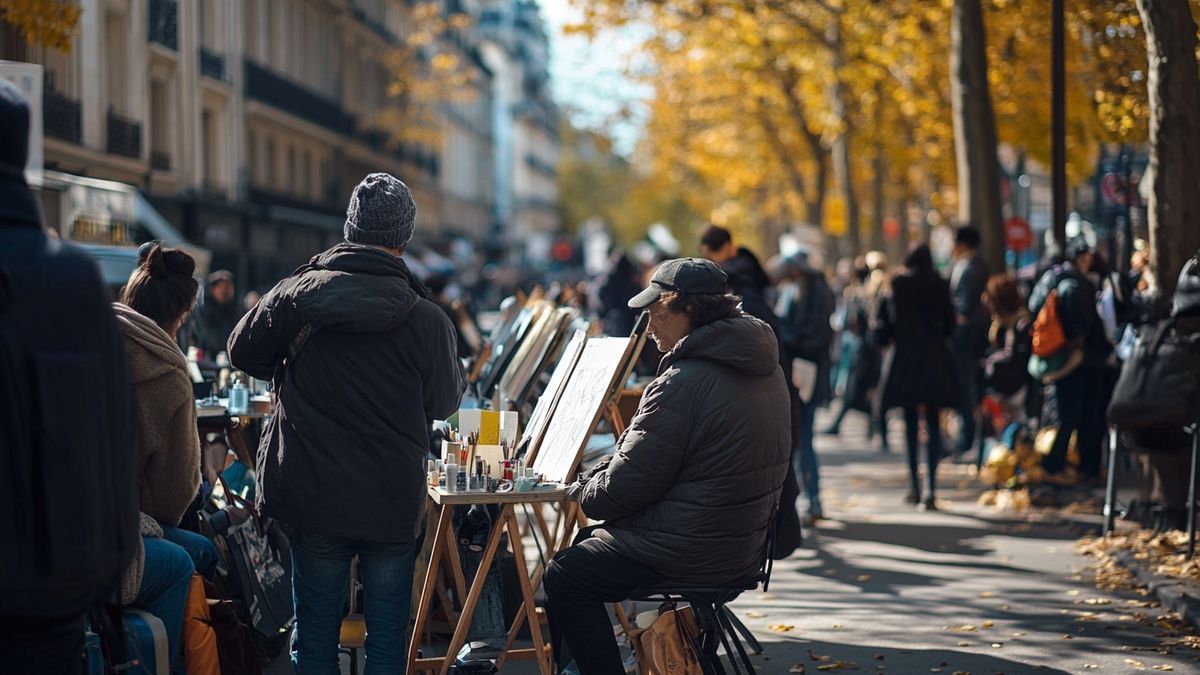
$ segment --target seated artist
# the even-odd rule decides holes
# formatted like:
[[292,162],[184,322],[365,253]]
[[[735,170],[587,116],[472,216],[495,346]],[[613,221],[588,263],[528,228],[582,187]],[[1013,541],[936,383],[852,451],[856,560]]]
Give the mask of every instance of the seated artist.
[[588,517],[606,522],[583,531],[571,547],[559,553],[548,566],[544,580],[554,652],[561,668],[573,660],[582,675],[624,673],[605,603],[625,600],[631,591],[667,582],[696,585],[727,585],[755,574],[762,558],[767,525],[780,494],[790,452],[789,396],[777,355],[778,344],[770,326],[739,311],[739,297],[726,294],[726,275],[713,263],[698,258],[666,261],[655,270],[650,286],[629,301],[629,307],[650,311],[649,333],[665,355],[611,461],[569,489]]

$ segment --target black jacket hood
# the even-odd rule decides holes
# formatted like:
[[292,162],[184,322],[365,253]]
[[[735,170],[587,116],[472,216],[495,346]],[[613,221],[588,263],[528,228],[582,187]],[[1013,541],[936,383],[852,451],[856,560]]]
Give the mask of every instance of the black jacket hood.
[[313,324],[333,330],[356,332],[374,332],[392,330],[405,319],[418,300],[427,297],[427,291],[402,260],[378,248],[342,243],[316,256],[293,274],[295,283],[293,295],[297,306]]
[[779,367],[778,345],[774,332],[769,325],[753,317],[744,314],[736,318],[720,320],[696,329],[682,339],[669,354],[664,357],[660,372],[679,360],[688,359],[706,359],[734,369],[740,373],[757,376],[769,375]]

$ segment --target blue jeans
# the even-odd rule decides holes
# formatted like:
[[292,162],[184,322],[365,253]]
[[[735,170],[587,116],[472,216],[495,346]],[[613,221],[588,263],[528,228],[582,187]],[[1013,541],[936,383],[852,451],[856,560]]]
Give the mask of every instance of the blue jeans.
[[186,550],[177,544],[159,538],[143,537],[145,556],[143,576],[134,604],[158,618],[164,623],[168,640],[170,666],[173,672],[181,647],[181,639],[186,601],[192,575],[195,569],[192,559]]
[[339,674],[338,649],[340,628],[348,595],[351,561],[357,554],[359,558],[364,590],[364,616],[367,629],[365,675],[379,675],[404,672],[406,668],[406,633],[410,610],[416,546],[414,542],[392,544],[355,540],[338,536],[305,534],[296,530],[291,537],[293,564],[293,597],[295,609],[295,633],[292,650],[292,664],[300,675],[335,675]]
[[798,397],[793,397],[793,448],[792,458],[794,470],[803,492],[808,501],[808,511],[810,515],[821,515],[819,468],[814,446],[814,430],[816,405],[802,402]]
[[189,554],[197,571],[206,579],[211,581],[216,570],[218,562],[218,554],[214,544],[207,537],[181,528],[164,525],[160,524],[164,533],[164,539],[181,547]]

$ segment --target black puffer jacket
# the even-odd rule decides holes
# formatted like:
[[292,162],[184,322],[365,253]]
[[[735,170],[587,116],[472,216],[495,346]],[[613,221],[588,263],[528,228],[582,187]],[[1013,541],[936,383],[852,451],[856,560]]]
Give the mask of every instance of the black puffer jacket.
[[662,359],[658,378],[648,386],[635,416],[619,442],[617,455],[605,470],[593,476],[584,487],[579,501],[589,518],[607,521],[595,532],[625,555],[652,567],[673,581],[701,584],[729,582],[753,574],[761,558],[767,523],[777,503],[791,448],[789,396],[778,361],[776,341],[770,328],[759,320],[746,316],[711,323],[693,331]]
[[430,420],[448,417],[458,406],[464,385],[453,326],[438,306],[424,298],[424,289],[398,258],[376,248],[340,243],[281,282],[240,322],[228,341],[232,365],[260,379],[272,378],[297,336],[307,324],[313,331],[283,375],[275,415],[269,422],[259,445],[258,494],[263,511],[305,532],[393,543],[412,541],[421,533],[426,496],[425,475]]

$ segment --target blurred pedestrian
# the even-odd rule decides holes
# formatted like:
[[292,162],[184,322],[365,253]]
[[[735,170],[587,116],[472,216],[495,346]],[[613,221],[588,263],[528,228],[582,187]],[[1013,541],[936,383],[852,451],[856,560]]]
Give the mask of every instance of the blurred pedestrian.
[[793,466],[808,501],[808,521],[815,522],[824,516],[820,496],[819,466],[813,442],[816,409],[829,402],[831,395],[830,373],[831,367],[830,349],[833,336],[830,318],[834,308],[835,300],[822,271],[811,264],[809,251],[803,249],[782,260],[782,279],[779,285],[776,313],[780,318],[782,345],[793,361],[786,373],[800,393],[793,400]]
[[886,254],[879,251],[870,251],[864,255],[864,262],[869,272],[863,288],[865,301],[869,317],[871,317],[865,348],[870,349],[875,363],[874,385],[871,395],[873,424],[878,432],[881,453],[890,453],[890,445],[888,437],[888,411],[879,407],[879,378],[886,349],[879,340],[873,338],[878,307],[884,297],[891,292],[891,272]]
[[190,319],[191,333],[191,346],[199,347],[206,361],[215,361],[219,353],[225,351],[228,339],[244,312],[235,298],[235,286],[233,274],[226,270],[218,270],[208,275],[204,299],[193,311]]
[[[1030,300],[1030,312],[1036,317],[1044,303],[1055,297],[1057,312],[1066,344],[1062,349],[1082,356],[1067,362],[1079,364],[1053,382],[1053,399],[1058,421],[1058,430],[1050,452],[1043,460],[1048,482],[1060,484],[1074,484],[1080,476],[1087,481],[1099,478],[1105,425],[1105,410],[1108,404],[1105,383],[1105,367],[1113,348],[1107,337],[1097,309],[1098,287],[1089,275],[1094,261],[1094,251],[1085,237],[1079,235],[1068,244],[1064,263],[1047,271],[1047,278],[1040,280]],[[1067,458],[1071,437],[1076,434],[1080,463],[1078,478],[1067,469]]]
[[988,267],[979,252],[981,236],[978,230],[971,226],[963,226],[956,230],[950,286],[955,313],[954,352],[962,397],[957,411],[960,419],[960,433],[953,452],[955,462],[971,451],[977,444],[977,418],[981,400],[980,381],[981,360],[986,349],[989,317],[981,298],[988,280]]
[[[992,317],[988,337],[988,348],[983,365],[984,376],[983,381],[988,394],[997,402],[1000,410],[1008,422],[1024,422],[1032,412],[1027,404],[1035,387],[1027,366],[1032,347],[1032,318],[1025,306],[1025,302],[1015,278],[1009,273],[994,275],[989,279],[983,297],[984,304]],[[983,458],[981,452],[976,465],[982,465]],[[993,429],[997,434],[1004,429]]]
[[[892,280],[891,291],[879,304],[875,322],[877,340],[892,347],[883,366],[881,409],[902,408],[904,414],[910,485],[906,502],[919,505],[925,510],[936,510],[936,473],[942,450],[940,414],[943,409],[957,407],[961,401],[960,385],[950,347],[950,339],[956,329],[955,309],[950,300],[949,285],[934,269],[931,252],[926,244],[916,244],[904,260],[904,267]],[[920,424],[923,419],[926,427],[925,479],[923,486],[919,476]]]
[[873,418],[872,392],[878,382],[879,368],[878,350],[867,342],[870,320],[870,305],[864,285],[871,271],[864,266],[855,269],[852,283],[846,287],[836,323],[841,327],[841,354],[838,371],[841,379],[842,405],[836,417],[822,433],[830,435],[840,435],[841,425],[848,412],[854,410],[868,414],[867,439],[872,439],[877,426]]
[[639,313],[627,306],[628,298],[633,297],[643,288],[641,268],[624,252],[617,250],[611,255],[609,270],[595,285],[595,298],[594,305],[606,334],[612,336],[627,336],[631,334]]

